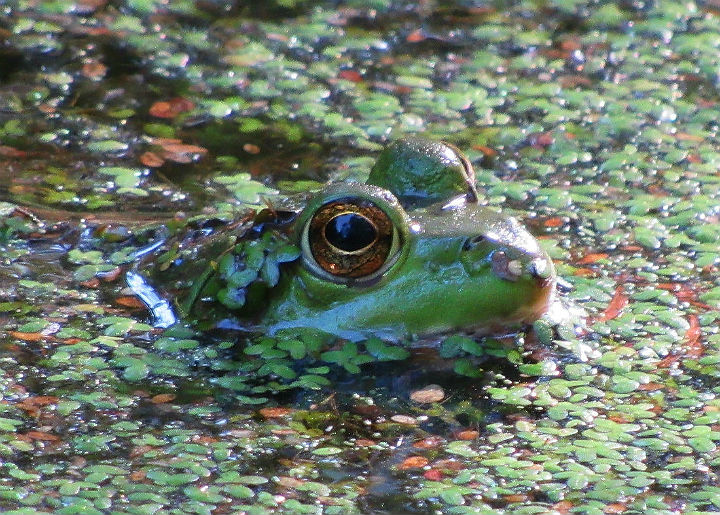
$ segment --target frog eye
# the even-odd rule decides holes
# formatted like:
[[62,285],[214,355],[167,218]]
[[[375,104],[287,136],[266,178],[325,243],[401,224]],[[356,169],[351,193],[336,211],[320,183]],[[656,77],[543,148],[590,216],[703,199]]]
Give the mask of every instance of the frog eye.
[[321,271],[337,282],[351,282],[355,280],[368,280],[379,277],[392,265],[398,252],[400,237],[389,215],[376,204],[368,199],[356,198],[341,198],[326,203],[320,206],[307,223],[302,233],[302,246],[306,261],[316,272]]

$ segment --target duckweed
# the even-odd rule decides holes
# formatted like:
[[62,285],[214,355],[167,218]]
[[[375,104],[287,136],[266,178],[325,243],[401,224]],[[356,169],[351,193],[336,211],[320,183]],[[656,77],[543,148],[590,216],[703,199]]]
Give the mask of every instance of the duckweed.
[[[135,1],[109,3],[60,0],[4,5],[0,25],[0,164],[9,172],[0,191],[0,456],[0,510],[9,513],[357,513],[385,510],[421,513],[710,513],[720,506],[717,478],[720,411],[717,382],[720,235],[716,92],[720,22],[713,5],[664,1],[605,3],[577,1],[470,6],[465,2],[411,4],[389,0],[329,2],[275,1],[226,8],[211,3]],[[432,351],[409,350],[386,341],[343,342],[313,332],[259,337],[238,329],[217,334],[178,326],[159,330],[125,288],[122,278],[159,236],[208,223],[229,223],[252,211],[281,209],[289,196],[317,189],[325,180],[364,180],[385,141],[418,131],[464,148],[475,165],[483,201],[519,216],[540,238],[572,290],[563,297],[586,312],[585,325],[557,328],[539,322],[531,332],[508,338],[447,334]],[[245,304],[247,286],[277,281],[278,267],[299,257],[298,250],[279,237],[270,253],[259,252],[242,271],[233,256],[252,253],[250,242],[233,241],[207,274],[228,274],[236,288],[219,296],[232,310]],[[409,393],[431,384],[440,385],[446,397],[439,403],[416,403]],[[181,257],[176,248],[163,257],[165,264]]]

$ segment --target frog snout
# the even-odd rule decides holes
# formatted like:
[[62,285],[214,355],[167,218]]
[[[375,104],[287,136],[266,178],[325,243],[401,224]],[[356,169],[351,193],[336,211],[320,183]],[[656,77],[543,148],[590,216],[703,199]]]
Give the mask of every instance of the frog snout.
[[476,236],[465,239],[462,249],[462,261],[469,275],[476,275],[490,270],[495,276],[513,283],[523,277],[531,277],[537,280],[540,286],[543,286],[552,279],[554,272],[553,266],[549,258],[544,254],[529,253],[513,247],[499,246],[490,247],[488,241],[481,236]]
[[552,273],[552,266],[547,257],[543,256],[535,256],[502,249],[498,249],[491,252],[489,256],[490,266],[492,271],[496,276],[506,280],[514,282],[524,276],[529,276],[535,278],[538,282],[543,283],[551,277]]
[[542,256],[535,256],[527,265],[527,270],[530,275],[540,281],[546,282],[552,279],[554,272],[553,264],[549,258],[544,255]]

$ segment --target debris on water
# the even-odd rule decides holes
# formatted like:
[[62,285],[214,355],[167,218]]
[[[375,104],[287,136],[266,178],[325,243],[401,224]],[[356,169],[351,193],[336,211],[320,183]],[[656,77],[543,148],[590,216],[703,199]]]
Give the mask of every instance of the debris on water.
[[398,414],[393,416],[389,418],[394,422],[401,424],[410,425],[417,425],[418,421],[416,418],[411,416]]
[[445,397],[444,389],[440,386],[435,384],[431,384],[424,387],[424,388],[411,392],[410,397],[414,402],[421,403],[433,403],[442,401]]

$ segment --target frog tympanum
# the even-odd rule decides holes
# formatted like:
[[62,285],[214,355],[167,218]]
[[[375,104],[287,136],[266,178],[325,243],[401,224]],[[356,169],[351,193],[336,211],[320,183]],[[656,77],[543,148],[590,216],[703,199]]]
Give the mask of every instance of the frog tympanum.
[[[380,155],[366,183],[335,183],[314,194],[298,213],[267,209],[233,229],[179,244],[163,258],[162,274],[175,271],[176,282],[170,293],[179,295],[178,305],[191,317],[217,327],[219,307],[225,312],[223,325],[231,318],[237,325],[258,329],[270,334],[285,328],[314,328],[354,341],[374,336],[395,339],[459,330],[490,331],[530,323],[546,312],[554,294],[556,278],[553,264],[532,235],[514,219],[479,204],[472,166],[459,150],[449,144],[410,137],[390,144]],[[200,263],[202,271],[189,273],[183,267],[188,262]]]

